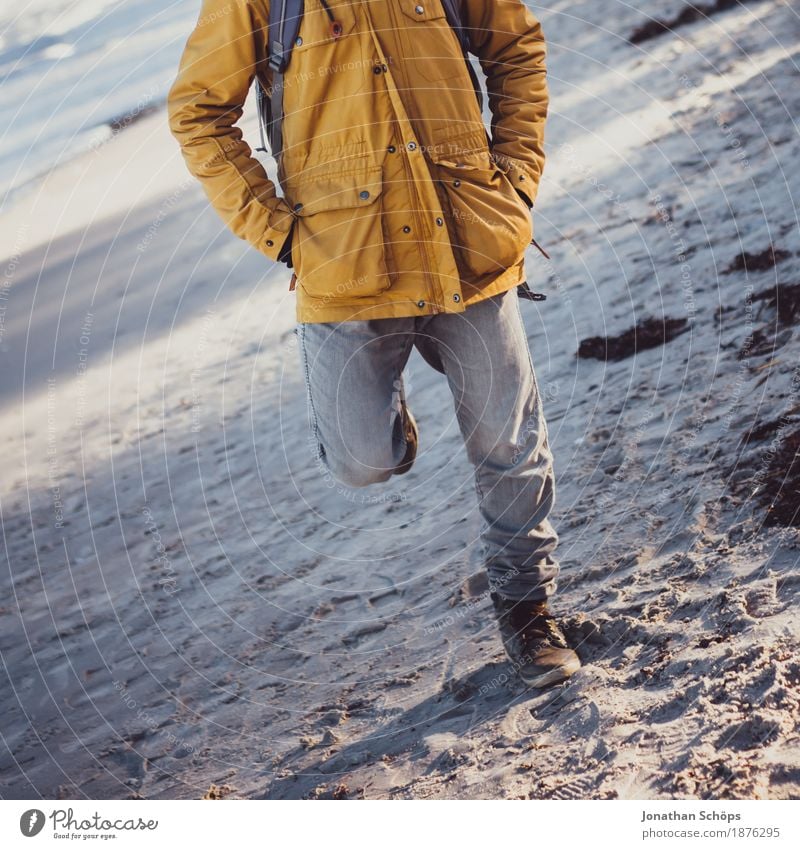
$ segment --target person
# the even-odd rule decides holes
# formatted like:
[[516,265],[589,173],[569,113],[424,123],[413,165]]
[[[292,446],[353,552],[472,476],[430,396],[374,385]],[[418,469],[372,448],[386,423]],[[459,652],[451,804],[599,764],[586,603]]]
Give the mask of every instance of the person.
[[[307,0],[285,69],[269,61],[283,47],[269,33],[269,0],[205,0],[168,97],[169,124],[187,164],[230,229],[270,259],[292,266],[299,345],[316,459],[341,482],[354,488],[372,485],[409,471],[417,453],[419,429],[405,397],[402,375],[413,346],[446,377],[474,476],[482,521],[483,556],[503,644],[518,673],[530,687],[546,687],[570,677],[581,665],[548,606],[558,580],[557,535],[548,518],[554,501],[553,462],[541,400],[519,306],[526,250],[533,237],[531,215],[544,164],[543,138],[548,105],[544,39],[540,23],[521,0],[459,0],[461,34],[484,71],[492,134],[487,133],[463,41],[447,16],[447,0]],[[236,126],[255,79],[278,105],[271,124],[280,194]]]

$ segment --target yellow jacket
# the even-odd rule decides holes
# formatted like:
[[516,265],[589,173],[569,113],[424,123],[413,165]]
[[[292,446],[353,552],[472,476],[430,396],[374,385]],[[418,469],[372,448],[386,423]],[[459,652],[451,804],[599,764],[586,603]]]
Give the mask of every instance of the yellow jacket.
[[306,0],[303,22],[284,80],[283,150],[278,163],[279,194],[236,126],[255,75],[269,91],[272,76],[266,62],[269,0],[204,0],[197,25],[189,38],[168,100],[169,122],[191,172],[200,179],[212,204],[233,232],[275,261],[293,223],[292,256],[297,276],[297,321],[316,322],[462,312],[470,304],[514,287],[523,280],[523,257],[532,236],[531,213],[518,188],[533,204],[544,164],[543,138],[548,102],[545,68],[545,44],[539,23],[520,0],[463,0],[463,21],[486,78],[492,121],[490,144],[458,40],[449,26],[440,0],[326,0],[342,31],[335,37],[322,0]]

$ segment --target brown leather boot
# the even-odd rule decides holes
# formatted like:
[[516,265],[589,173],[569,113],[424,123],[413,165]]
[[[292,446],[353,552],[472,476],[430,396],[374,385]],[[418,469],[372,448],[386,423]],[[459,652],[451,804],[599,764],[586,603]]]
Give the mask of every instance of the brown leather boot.
[[543,601],[512,601],[492,592],[491,596],[498,620],[501,637],[508,656],[523,681],[531,687],[543,688],[565,680],[575,673],[581,666],[578,655],[569,646],[563,633]]

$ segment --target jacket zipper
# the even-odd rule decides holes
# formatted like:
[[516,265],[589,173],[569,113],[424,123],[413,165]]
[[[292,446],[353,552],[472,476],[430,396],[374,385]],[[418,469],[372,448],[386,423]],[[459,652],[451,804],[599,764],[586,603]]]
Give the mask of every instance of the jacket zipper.
[[[401,141],[403,148],[403,165],[410,188],[415,200],[418,204],[420,200],[419,192],[410,165],[407,160],[407,145]],[[429,295],[433,292],[433,275],[428,264],[427,251],[424,241],[419,243],[421,259]],[[415,206],[412,210],[412,218],[416,232],[422,233],[422,220]],[[397,13],[393,3],[388,4],[394,30],[398,33]],[[433,304],[429,298],[426,305],[432,308],[434,314],[442,311],[435,298]],[[404,75],[404,82],[407,87],[409,82]],[[368,25],[372,26],[371,18]],[[419,146],[417,149],[422,157]],[[398,91],[398,101],[400,99]]]

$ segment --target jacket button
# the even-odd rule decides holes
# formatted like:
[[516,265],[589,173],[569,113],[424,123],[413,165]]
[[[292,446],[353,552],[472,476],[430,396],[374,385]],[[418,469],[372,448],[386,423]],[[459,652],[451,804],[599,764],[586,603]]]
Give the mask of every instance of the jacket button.
[[411,231],[411,227],[407,225],[403,227],[402,230],[405,233],[410,233]]
[[415,8],[415,12],[420,15],[424,13],[424,7],[421,5],[417,5]]
[[303,208],[303,204],[301,203],[296,203],[293,208],[294,212],[300,212]]
[[526,180],[525,179],[525,175],[524,174],[520,174],[519,176],[519,180],[522,181]]
[[424,308],[425,304],[426,303],[422,300],[420,300],[417,304],[418,307],[420,308]]
[[389,153],[395,153],[396,151],[396,147],[393,145],[389,145],[387,149]]
[[370,196],[370,195],[369,191],[364,190],[359,193],[359,198],[362,200],[367,200]]
[[413,141],[409,141],[407,145],[408,150],[414,151],[417,147],[417,143]]
[[384,69],[383,69],[381,65],[375,65],[373,68],[373,72],[376,76],[377,75],[381,74]]
[[295,43],[296,46],[302,46],[303,42],[303,41],[302,37],[297,37]]
[[438,217],[435,219],[437,226],[443,226],[443,219],[439,217]]
[[273,240],[269,239],[265,242],[268,247],[272,247],[274,244]]
[[453,301],[457,303],[461,301],[459,294],[454,294],[453,297]]
[[457,188],[461,186],[461,181],[457,179],[453,181],[453,186]]

